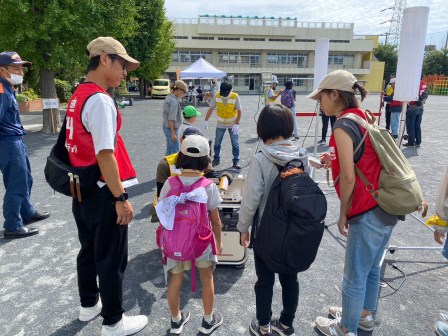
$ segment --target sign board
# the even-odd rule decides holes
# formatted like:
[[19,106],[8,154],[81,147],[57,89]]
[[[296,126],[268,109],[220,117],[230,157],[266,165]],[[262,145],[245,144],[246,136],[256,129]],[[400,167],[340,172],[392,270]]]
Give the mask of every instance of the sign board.
[[57,98],[55,99],[42,99],[43,110],[44,109],[55,109],[59,108],[59,99]]

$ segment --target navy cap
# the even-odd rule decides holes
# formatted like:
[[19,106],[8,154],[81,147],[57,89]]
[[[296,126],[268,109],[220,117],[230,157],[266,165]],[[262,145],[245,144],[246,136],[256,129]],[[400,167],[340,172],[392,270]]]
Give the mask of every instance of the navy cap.
[[229,82],[223,82],[220,86],[220,95],[223,97],[228,97],[232,89],[232,84]]
[[21,58],[16,52],[12,51],[6,51],[0,53],[0,66],[8,65],[12,64],[19,65],[29,66],[33,63],[26,61],[22,60]]
[[199,135],[203,136],[203,135],[202,131],[198,128],[193,126],[190,126],[186,128],[183,133],[182,136],[185,137],[192,135]]

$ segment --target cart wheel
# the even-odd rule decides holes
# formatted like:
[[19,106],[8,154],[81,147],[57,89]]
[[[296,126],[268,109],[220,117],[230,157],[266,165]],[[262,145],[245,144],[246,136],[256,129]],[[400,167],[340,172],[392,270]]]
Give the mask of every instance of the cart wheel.
[[235,269],[245,269],[245,265],[246,266],[244,262],[243,264],[237,265],[236,264]]

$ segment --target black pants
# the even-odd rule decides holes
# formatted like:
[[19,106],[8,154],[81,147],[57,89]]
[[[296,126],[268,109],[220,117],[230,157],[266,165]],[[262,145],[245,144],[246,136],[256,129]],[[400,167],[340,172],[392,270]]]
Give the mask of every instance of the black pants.
[[117,217],[114,198],[107,186],[102,188],[97,188],[89,195],[83,197],[82,203],[73,200],[72,208],[78,230],[78,235],[81,246],[77,259],[77,265],[78,283],[81,306],[90,308],[96,304],[100,294],[103,307],[101,313],[104,319],[103,325],[112,325],[121,320],[124,311],[122,307],[122,285],[124,272],[127,265],[128,247],[128,225],[116,225]]
[[336,116],[331,116],[331,117],[324,115],[326,114],[321,114],[322,122],[322,140],[326,140],[327,133],[328,127],[328,123],[330,119],[331,127],[332,131],[333,130],[333,126],[336,120],[337,120]]
[[390,104],[386,104],[385,109],[386,128],[388,130],[390,130],[391,118]]
[[[267,325],[269,323],[272,316],[272,310],[271,310],[273,294],[273,288],[275,280],[275,273],[269,270],[264,262],[254,252],[255,268],[258,279],[254,287],[256,296],[256,318],[261,326]],[[280,317],[280,322],[288,327],[292,327],[296,311],[298,306],[299,290],[298,274],[278,274],[282,290],[282,298],[283,308]]]

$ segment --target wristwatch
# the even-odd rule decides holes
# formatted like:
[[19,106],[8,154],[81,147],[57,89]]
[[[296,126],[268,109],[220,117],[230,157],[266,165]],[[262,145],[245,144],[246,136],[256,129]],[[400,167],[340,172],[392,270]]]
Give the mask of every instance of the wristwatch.
[[125,192],[120,195],[121,196],[115,197],[115,201],[126,202],[124,201],[128,200],[128,193]]

